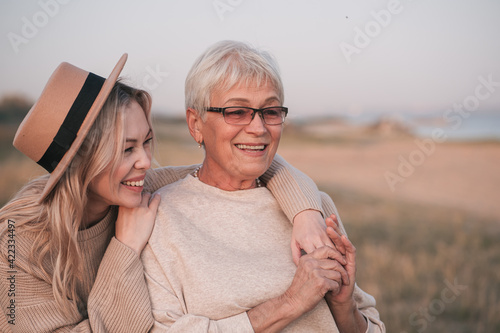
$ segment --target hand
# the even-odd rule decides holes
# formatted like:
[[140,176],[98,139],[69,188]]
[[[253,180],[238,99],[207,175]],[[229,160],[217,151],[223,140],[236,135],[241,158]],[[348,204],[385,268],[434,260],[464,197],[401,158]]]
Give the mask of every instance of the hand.
[[[345,266],[349,279],[349,283],[341,287],[339,293],[329,292],[325,295],[325,298],[339,330],[342,332],[365,332],[367,329],[367,324],[366,320],[359,310],[353,296],[355,284],[356,264],[355,260],[356,256],[356,249],[346,236],[342,234],[341,239],[344,246],[346,253],[347,264]],[[339,235],[331,224],[333,220],[327,222],[327,232],[333,239]]]
[[[348,277],[348,283],[343,286],[342,287],[339,293],[327,293],[325,297],[327,302],[331,309],[333,308],[340,307],[351,306],[353,302],[353,295],[355,283],[356,265],[356,249],[354,246],[344,234],[340,237],[345,253],[347,262],[344,266],[346,270]],[[333,238],[338,237],[338,233],[334,230],[336,229],[330,225],[327,228],[327,233]],[[342,246],[337,246],[338,248]]]
[[313,250],[310,254],[305,255],[300,258],[296,273],[291,285],[284,296],[293,307],[301,315],[313,309],[324,296],[329,292],[336,295],[340,292],[342,284],[349,284],[347,273],[342,265],[336,259],[339,251],[327,246]]
[[304,250],[307,254],[318,248],[325,246],[335,247],[331,240],[327,235],[325,222],[320,212],[315,210],[305,210],[295,216],[293,226],[291,245],[293,261],[297,265],[302,254],[300,250]]
[[160,196],[156,194],[150,201],[151,194],[147,193],[143,193],[141,202],[139,206],[134,208],[119,207],[118,216],[115,227],[115,235],[118,240],[134,250],[139,255],[140,255],[151,235],[160,201]]
[[341,239],[341,235],[343,234],[340,228],[337,216],[335,214],[331,214],[330,216],[325,219],[325,221],[327,228],[327,234],[335,246],[335,247],[341,254],[345,256],[346,254],[346,249],[344,244],[342,240]]

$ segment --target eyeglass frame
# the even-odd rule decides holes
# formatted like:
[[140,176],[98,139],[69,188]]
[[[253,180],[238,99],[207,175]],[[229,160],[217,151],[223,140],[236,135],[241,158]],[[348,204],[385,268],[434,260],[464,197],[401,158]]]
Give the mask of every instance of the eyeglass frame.
[[[254,118],[256,113],[258,112],[264,124],[271,126],[279,125],[283,124],[288,113],[288,107],[280,106],[276,106],[261,108],[255,108],[239,106],[231,106],[229,107],[210,107],[206,108],[207,113],[208,112],[213,112],[222,113],[224,119],[227,124],[231,125],[244,126],[248,125],[252,122]],[[232,124],[227,122],[225,116],[225,110],[229,108],[238,108],[249,109],[253,111],[252,114],[250,122],[247,124]],[[281,108],[284,113],[284,116],[280,117],[282,118],[282,122],[278,124],[267,124],[264,117],[263,112],[263,111],[267,109],[271,109],[273,108]]]

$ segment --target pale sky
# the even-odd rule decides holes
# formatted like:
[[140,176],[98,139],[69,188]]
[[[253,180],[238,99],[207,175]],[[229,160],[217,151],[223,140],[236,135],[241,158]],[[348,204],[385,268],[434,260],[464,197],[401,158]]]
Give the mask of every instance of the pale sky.
[[[223,0],[147,1],[47,0],[33,1],[1,0],[0,5],[0,95],[17,92],[34,99],[38,97],[50,75],[60,62],[66,61],[106,78],[122,53],[129,53],[129,59],[122,74],[133,84],[148,89],[153,95],[153,110],[170,114],[184,114],[184,80],[194,60],[210,45],[220,40],[229,39],[245,41],[268,50],[278,59],[285,85],[285,105],[289,107],[291,116],[335,114],[355,114],[378,112],[440,113],[476,94],[476,87],[481,83],[479,77],[500,83],[500,0],[366,0],[362,1],[336,0],[301,1],[297,0]],[[493,92],[481,100],[476,110],[500,112],[500,85],[493,84]]]

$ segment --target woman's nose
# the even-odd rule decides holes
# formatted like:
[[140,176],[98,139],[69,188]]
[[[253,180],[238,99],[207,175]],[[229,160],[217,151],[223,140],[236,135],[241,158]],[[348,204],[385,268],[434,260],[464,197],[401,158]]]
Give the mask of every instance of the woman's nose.
[[264,123],[262,116],[260,112],[255,112],[254,117],[250,123],[250,124],[246,126],[247,133],[248,132],[253,133],[260,135],[264,133],[267,130]]
[[135,168],[140,169],[149,169],[151,165],[151,153],[145,149],[141,149],[139,153],[138,152],[139,155],[135,164]]

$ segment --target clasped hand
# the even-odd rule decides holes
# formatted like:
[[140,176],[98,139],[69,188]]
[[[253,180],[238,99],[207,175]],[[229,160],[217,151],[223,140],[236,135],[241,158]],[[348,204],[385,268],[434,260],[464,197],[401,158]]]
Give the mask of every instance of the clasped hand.
[[325,220],[326,224],[326,233],[331,243],[314,249],[308,253],[299,258],[297,264],[297,270],[291,285],[285,295],[290,299],[292,304],[303,314],[313,309],[322,298],[325,298],[330,308],[337,306],[349,305],[352,304],[352,295],[354,290],[356,269],[355,256],[356,249],[345,235],[342,235],[337,218],[333,214]]

